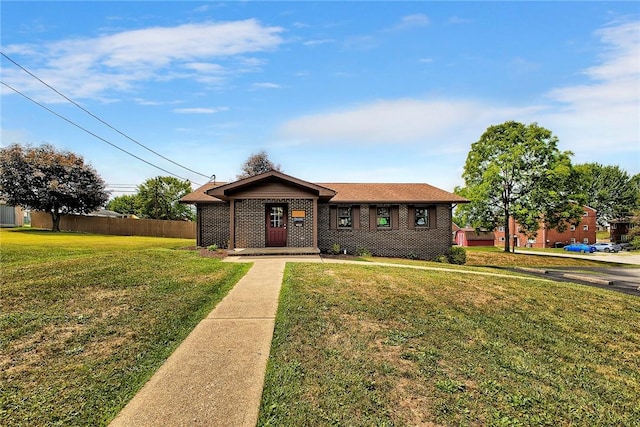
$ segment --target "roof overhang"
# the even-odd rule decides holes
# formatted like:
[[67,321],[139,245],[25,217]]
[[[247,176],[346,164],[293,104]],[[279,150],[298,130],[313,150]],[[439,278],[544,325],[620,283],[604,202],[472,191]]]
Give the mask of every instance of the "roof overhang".
[[242,193],[243,191],[262,184],[273,182],[279,182],[300,189],[317,197],[322,200],[328,200],[335,196],[336,192],[328,188],[315,184],[290,176],[278,171],[272,171],[253,176],[207,190],[206,194],[220,200],[227,201],[234,196],[234,194]]

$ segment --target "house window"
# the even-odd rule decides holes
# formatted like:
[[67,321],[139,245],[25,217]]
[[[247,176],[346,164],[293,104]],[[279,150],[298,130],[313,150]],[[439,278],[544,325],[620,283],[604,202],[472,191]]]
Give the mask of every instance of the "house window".
[[500,226],[498,229],[499,232],[503,232],[505,231],[505,227],[504,226]]
[[589,227],[588,229],[588,225],[583,225],[583,231],[588,231]]
[[338,228],[352,228],[352,209],[349,207],[338,207]]
[[390,208],[386,207],[378,207],[376,210],[376,223],[378,228],[391,228],[391,217]]
[[589,242],[588,238],[584,238],[583,241],[584,244],[589,244]]
[[499,239],[499,241],[504,242],[505,241],[505,237],[503,236],[502,235]]
[[429,226],[429,218],[428,209],[426,208],[415,208],[415,226],[420,227],[425,227]]
[[583,212],[583,217],[588,217],[588,212],[586,211]]
[[571,238],[570,241],[572,244],[576,243],[576,239],[575,238]]
[[576,229],[575,225],[571,225],[570,230],[571,231],[575,231]]
[[271,207],[270,220],[271,224],[271,228],[279,228],[283,227],[284,219],[284,208],[282,207]]

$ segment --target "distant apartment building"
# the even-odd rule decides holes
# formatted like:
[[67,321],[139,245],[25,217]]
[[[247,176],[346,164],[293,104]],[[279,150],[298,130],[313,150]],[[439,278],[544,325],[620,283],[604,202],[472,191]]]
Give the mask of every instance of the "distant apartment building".
[[[556,246],[579,242],[580,243],[592,244],[596,242],[596,233],[597,229],[596,216],[596,210],[587,206],[583,206],[583,215],[581,221],[576,225],[568,225],[565,231],[561,232],[554,229],[546,229],[542,223],[535,237],[529,237],[525,234],[521,232],[519,224],[511,217],[509,221],[509,231],[511,235],[511,245],[518,247],[547,248],[552,248]],[[505,237],[505,227],[499,227],[495,232],[495,246],[504,246]]]

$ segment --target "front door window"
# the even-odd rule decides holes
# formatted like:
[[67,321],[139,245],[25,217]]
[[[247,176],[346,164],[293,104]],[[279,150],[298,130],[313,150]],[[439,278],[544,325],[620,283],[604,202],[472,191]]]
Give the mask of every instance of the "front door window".
[[284,221],[283,222],[284,212],[284,208],[280,206],[272,206],[271,209],[270,219],[271,223],[271,228],[279,228],[283,227]]

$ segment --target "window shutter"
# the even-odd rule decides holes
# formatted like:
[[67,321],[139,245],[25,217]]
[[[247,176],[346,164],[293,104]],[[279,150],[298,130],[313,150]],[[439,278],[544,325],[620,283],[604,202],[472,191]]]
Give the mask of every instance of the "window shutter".
[[336,230],[337,228],[337,206],[330,206],[330,229],[332,230]]
[[354,205],[356,206],[352,206],[352,211],[351,209],[352,215],[352,228],[355,229],[360,229],[360,206],[358,205]]
[[436,228],[437,226],[437,206],[433,206],[428,209],[429,220],[429,228]]
[[390,209],[392,230],[398,230],[399,228],[399,206],[392,206]]
[[407,229],[414,230],[415,228],[415,206],[411,205],[408,205],[407,209],[408,209]]
[[376,230],[377,226],[376,221],[377,215],[376,210],[376,206],[374,205],[370,205],[369,212],[369,228],[372,230]]

